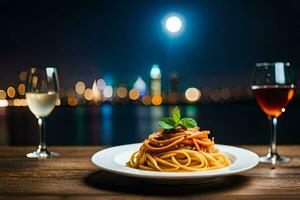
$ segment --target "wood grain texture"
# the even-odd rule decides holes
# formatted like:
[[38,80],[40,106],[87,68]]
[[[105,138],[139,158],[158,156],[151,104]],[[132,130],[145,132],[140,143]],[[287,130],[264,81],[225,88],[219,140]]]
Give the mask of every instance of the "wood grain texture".
[[[178,186],[158,185],[149,183],[142,179],[127,177],[103,171],[98,169],[91,163],[90,158],[94,153],[104,148],[102,147],[53,147],[50,149],[60,153],[60,157],[44,160],[26,159],[25,154],[33,150],[33,147],[0,147],[0,199],[26,199],[41,200],[48,199],[52,200],[63,199],[73,199],[77,200],[84,199],[88,200],[109,199],[119,200],[124,199],[136,200],[143,199],[186,199],[190,200],[203,199],[283,199],[300,199],[300,145],[295,145],[291,146],[281,146],[279,149],[280,152],[293,158],[290,163],[281,166],[273,170],[271,170],[269,165],[260,164],[255,168],[240,174],[228,177],[219,182],[202,185]],[[241,146],[244,148],[249,149],[261,155],[265,154],[267,150],[267,146]]]

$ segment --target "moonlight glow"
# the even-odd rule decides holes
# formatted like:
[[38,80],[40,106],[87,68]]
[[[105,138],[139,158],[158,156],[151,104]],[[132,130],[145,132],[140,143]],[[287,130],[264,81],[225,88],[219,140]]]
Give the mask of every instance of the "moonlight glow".
[[175,15],[168,17],[165,24],[167,30],[172,33],[176,33],[180,31],[182,27],[182,20],[177,16],[173,16]]

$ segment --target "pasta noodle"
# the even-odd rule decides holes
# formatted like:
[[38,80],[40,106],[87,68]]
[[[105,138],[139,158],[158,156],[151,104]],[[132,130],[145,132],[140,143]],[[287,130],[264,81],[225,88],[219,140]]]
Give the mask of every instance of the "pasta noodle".
[[139,150],[132,154],[129,161],[126,163],[128,167],[145,170],[168,172],[179,172],[198,171],[211,170],[223,168],[231,164],[231,163],[226,154],[219,151],[214,145],[214,138],[210,139],[208,136],[210,132],[206,130],[200,131],[198,127],[190,128],[186,128],[179,126],[169,132],[163,129],[153,133],[145,140]]

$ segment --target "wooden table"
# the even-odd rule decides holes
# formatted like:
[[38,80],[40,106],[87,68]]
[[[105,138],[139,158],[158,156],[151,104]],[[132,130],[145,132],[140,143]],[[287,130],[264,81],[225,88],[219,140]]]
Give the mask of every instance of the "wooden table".
[[[96,199],[164,199],[203,199],[207,200],[212,199],[300,199],[300,145],[295,146],[282,146],[279,150],[289,156],[294,157],[290,163],[272,170],[268,165],[259,164],[256,168],[237,175],[231,176],[220,182],[203,185],[177,186],[155,185],[140,179],[127,177],[106,172],[98,169],[89,161],[92,154],[101,149],[101,147],[52,147],[51,149],[62,154],[57,158],[53,158],[46,160],[25,159],[25,153],[30,152],[34,147],[0,147],[0,199],[49,199],[53,200],[60,199],[83,199],[87,200]],[[241,146],[263,155],[267,150],[267,146]]]

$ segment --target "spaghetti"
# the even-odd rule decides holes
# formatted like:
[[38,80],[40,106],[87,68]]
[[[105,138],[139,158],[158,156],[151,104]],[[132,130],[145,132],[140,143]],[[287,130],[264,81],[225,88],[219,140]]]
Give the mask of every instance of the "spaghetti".
[[131,155],[129,162],[126,163],[128,167],[145,170],[168,172],[177,172],[200,171],[218,169],[223,168],[230,165],[231,163],[226,154],[219,151],[214,145],[214,138],[210,139],[208,136],[210,132],[206,130],[200,131],[199,127],[190,128],[186,128],[180,125],[170,131],[162,129],[150,135],[143,143],[139,150]]

